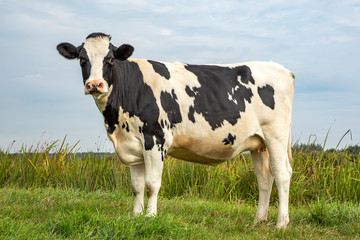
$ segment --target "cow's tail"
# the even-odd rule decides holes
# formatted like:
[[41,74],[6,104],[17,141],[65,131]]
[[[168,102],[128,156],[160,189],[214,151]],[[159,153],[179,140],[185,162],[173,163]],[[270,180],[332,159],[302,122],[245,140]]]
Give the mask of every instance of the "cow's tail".
[[289,131],[288,146],[287,152],[288,154],[288,158],[290,166],[292,166],[293,162],[292,152],[291,143],[291,134],[290,132],[292,131]]
[[[288,144],[288,157],[290,166],[292,166],[293,162],[292,152],[291,143],[291,123],[290,125],[289,131]],[[292,105],[294,92],[295,84],[295,74],[294,76],[293,72],[290,72],[292,85],[291,102],[291,107]],[[291,113],[291,110],[290,111]]]

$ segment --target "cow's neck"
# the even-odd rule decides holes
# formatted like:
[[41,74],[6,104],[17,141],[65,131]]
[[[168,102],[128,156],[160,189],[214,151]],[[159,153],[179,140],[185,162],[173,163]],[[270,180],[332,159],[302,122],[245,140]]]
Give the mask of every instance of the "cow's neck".
[[[108,98],[104,110],[102,111],[105,122],[108,126],[108,132],[111,134],[115,129],[119,123],[119,110],[122,109],[122,113],[128,113],[129,117],[136,116],[146,125],[152,125],[157,122],[159,115],[159,109],[156,103],[151,87],[144,82],[142,73],[137,63],[125,60],[127,61],[117,61],[113,67],[112,74],[109,83],[113,87],[111,93]],[[101,105],[103,108],[103,104],[98,104]],[[144,129],[145,132],[148,129]]]
[[118,62],[113,71],[112,79],[113,91],[109,97],[107,105],[110,105],[117,108],[122,107],[123,110],[131,115],[135,115],[140,117],[140,115],[149,110],[149,102],[153,100],[155,101],[152,90],[149,85],[146,84],[143,79],[143,75],[137,63],[128,61]]

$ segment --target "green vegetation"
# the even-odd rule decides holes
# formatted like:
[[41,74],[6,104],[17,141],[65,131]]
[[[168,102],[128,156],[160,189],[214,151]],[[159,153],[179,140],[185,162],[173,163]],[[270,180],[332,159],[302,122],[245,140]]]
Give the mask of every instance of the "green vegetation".
[[291,223],[286,230],[279,230],[275,229],[277,210],[276,206],[270,208],[268,223],[257,224],[253,222],[255,211],[254,205],[230,202],[205,200],[191,196],[168,199],[160,197],[159,214],[156,218],[146,218],[142,216],[135,218],[131,216],[132,197],[125,194],[120,191],[102,191],[88,192],[76,190],[66,190],[51,188],[24,189],[7,187],[0,189],[0,239],[356,239],[360,239],[360,206],[348,203],[330,203],[320,200],[303,207],[290,207]]
[[[131,194],[130,177],[128,167],[124,165],[112,154],[96,154],[78,155],[72,152],[72,148],[64,142],[54,142],[31,151],[24,148],[19,154],[10,154],[0,150],[0,187],[14,187],[27,188],[54,187],[64,189],[75,189],[84,191],[111,190],[123,189],[127,194]],[[168,198],[189,195],[208,199],[252,203],[258,199],[257,183],[252,164],[250,154],[243,154],[238,157],[215,168],[210,166],[190,163],[170,158],[166,159],[164,164],[163,185],[161,191],[161,195]],[[290,195],[292,204],[299,205],[314,201],[319,198],[356,203],[360,203],[360,155],[350,154],[346,151],[301,151],[293,152],[294,161]],[[276,187],[273,188],[272,203],[277,201]]]
[[165,161],[162,187],[159,202],[159,216],[155,218],[132,218],[133,197],[131,192],[129,168],[124,165],[112,154],[77,154],[73,152],[74,147],[67,145],[65,140],[61,142],[54,142],[28,149],[24,147],[19,154],[11,154],[4,150],[0,151],[0,239],[81,239],[164,239],[242,239],[276,238],[299,239],[304,238],[319,239],[323,238],[338,239],[360,239],[360,155],[346,150],[338,151],[308,150],[307,146],[294,151],[293,175],[290,192],[290,210],[291,224],[287,230],[275,230],[278,198],[275,185],[271,198],[271,206],[268,223],[254,224],[258,191],[250,154],[244,154],[215,168],[181,161],[169,158]]

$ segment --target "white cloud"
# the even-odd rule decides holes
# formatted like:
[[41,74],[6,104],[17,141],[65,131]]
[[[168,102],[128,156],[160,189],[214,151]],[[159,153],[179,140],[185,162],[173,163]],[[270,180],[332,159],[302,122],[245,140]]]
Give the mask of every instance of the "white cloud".
[[[319,126],[339,113],[336,124],[353,129],[354,137],[360,130],[355,122],[360,116],[353,104],[359,87],[357,64],[360,60],[360,51],[358,47],[360,22],[359,10],[360,6],[357,1],[289,1],[277,0],[267,1],[260,4],[253,1],[185,1],[107,0],[77,1],[3,0],[0,4],[1,33],[0,40],[6,58],[0,59],[2,77],[7,80],[13,92],[0,95],[0,101],[9,103],[1,109],[10,116],[22,116],[16,112],[20,110],[29,114],[26,127],[33,131],[21,139],[21,132],[29,131],[19,124],[12,124],[12,118],[0,118],[0,125],[8,125],[7,135],[0,142],[2,147],[6,137],[11,138],[11,132],[20,139],[26,141],[31,134],[39,135],[44,130],[51,132],[55,138],[62,138],[66,133],[71,137],[78,136],[86,140],[97,137],[85,130],[97,126],[100,130],[94,135],[105,134],[102,124],[102,120],[91,99],[83,96],[83,88],[80,69],[76,61],[67,61],[57,54],[55,47],[57,43],[65,41],[80,44],[90,32],[101,31],[113,35],[113,44],[131,43],[135,48],[134,57],[168,61],[180,61],[194,63],[226,63],[253,60],[272,60],[282,63],[295,72],[296,78],[296,92],[309,94],[305,96],[296,94],[294,112],[294,130],[301,129],[303,133],[316,132]],[[56,132],[51,122],[61,118]],[[318,89],[324,87],[323,92],[332,94],[319,96]],[[341,111],[343,106],[353,106],[346,111]],[[41,115],[41,109],[46,109],[50,113]],[[71,113],[72,119],[68,119],[62,115]],[[328,119],[321,118],[321,113],[326,113]],[[40,117],[50,122],[41,121]]]
[[358,15],[356,16],[340,16],[334,17],[335,22],[339,25],[343,27],[348,27],[359,28],[360,26],[360,16]]
[[171,36],[172,35],[172,31],[168,29],[161,29],[160,32],[161,35],[166,36]]

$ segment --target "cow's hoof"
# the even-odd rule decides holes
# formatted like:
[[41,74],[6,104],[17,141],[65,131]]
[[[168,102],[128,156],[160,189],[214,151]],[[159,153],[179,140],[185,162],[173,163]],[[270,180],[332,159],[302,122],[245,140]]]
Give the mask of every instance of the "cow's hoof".
[[285,229],[288,225],[290,221],[289,218],[288,214],[287,216],[285,216],[279,217],[277,222],[276,227],[278,229]]
[[133,216],[136,217],[138,217],[142,215],[144,213],[141,211],[139,212],[133,212]]
[[149,212],[144,216],[147,217],[155,217],[156,215],[156,213],[150,212]]
[[267,216],[264,216],[260,217],[256,216],[254,220],[254,222],[260,223],[268,221],[267,220]]

